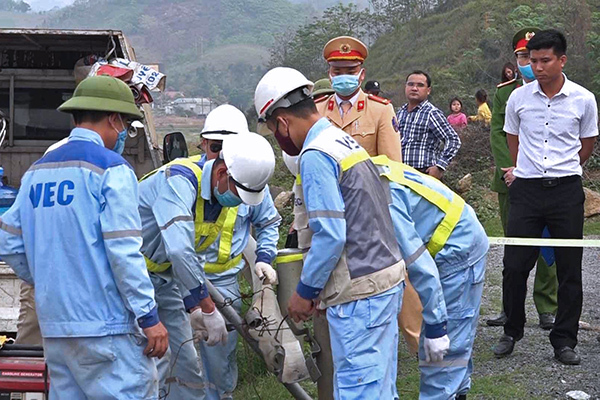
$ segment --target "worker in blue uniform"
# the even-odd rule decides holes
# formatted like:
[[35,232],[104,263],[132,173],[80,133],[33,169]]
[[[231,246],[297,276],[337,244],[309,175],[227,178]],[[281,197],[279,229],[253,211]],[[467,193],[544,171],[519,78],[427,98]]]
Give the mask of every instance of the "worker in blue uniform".
[[58,110],[73,114],[75,125],[66,144],[48,153],[30,167],[23,177],[17,200],[0,222],[0,254],[23,280],[34,285],[37,311],[51,383],[50,398],[72,400],[93,398],[158,399],[157,371],[153,357],[162,357],[168,348],[168,333],[159,320],[153,289],[140,248],[142,244],[140,219],[137,207],[138,185],[133,169],[121,156],[127,135],[128,120],[142,117],[129,87],[120,80],[106,76],[87,78],[78,85],[72,98],[61,105]]
[[[218,188],[221,181],[242,182],[252,196],[245,196],[249,204],[271,202],[266,183],[273,172],[275,163],[272,149],[264,138],[248,132],[244,114],[245,137],[227,145],[220,141],[220,147],[210,164],[198,156],[177,159],[142,178],[140,185],[140,213],[142,217],[144,242],[142,251],[146,257],[151,278],[155,286],[160,314],[170,333],[172,351],[170,363],[158,363],[162,388],[175,398],[190,399],[207,393],[207,398],[219,398],[224,393],[233,392],[237,377],[231,378],[229,387],[220,393],[210,374],[215,368],[228,369],[230,353],[210,359],[203,358],[203,367],[206,372],[205,383],[202,378],[195,348],[189,340],[192,335],[190,323],[206,333],[206,341],[199,346],[221,355],[231,348],[229,337],[235,335],[226,333],[224,321],[206,292],[204,269],[217,268],[222,265],[244,264],[240,255],[247,242],[237,243],[234,228],[239,221],[239,209],[256,209],[256,205],[240,204],[242,188],[236,188],[237,195],[228,189],[223,196]],[[237,115],[230,110],[240,111],[228,105],[231,109],[217,117],[231,129],[241,130],[240,126],[230,125]],[[213,262],[210,258],[210,246],[215,245],[225,253],[224,261],[218,254]],[[208,116],[205,126],[214,123],[215,110]],[[280,218],[275,209],[273,219],[277,223]],[[276,225],[273,250],[278,238]],[[170,378],[175,381],[169,385],[166,380]],[[191,313],[188,319],[185,310]],[[180,355],[175,359],[176,351]]]
[[[278,277],[271,265],[277,253],[277,245],[279,237],[278,229],[282,219],[277,211],[267,186],[261,198],[248,202],[237,199],[230,203],[231,211],[225,219],[220,236],[212,241],[206,240],[197,250],[198,255],[205,260],[204,266],[206,277],[220,292],[227,299],[233,300],[232,306],[240,313],[241,303],[238,277],[245,264],[241,253],[247,245],[253,226],[257,244],[254,271],[265,284],[275,284]],[[246,118],[241,111],[230,105],[222,105],[213,110],[207,117],[201,135],[205,153],[200,162],[207,171],[214,169],[215,161],[226,146],[234,146],[247,155],[248,164],[243,166],[241,162],[236,162],[235,172],[247,174],[247,180],[252,179],[260,167],[261,154],[248,145],[248,137],[259,136],[249,132]],[[229,332],[225,346],[210,346],[205,342],[199,342],[199,348],[208,383],[207,396],[208,400],[230,399],[237,384],[238,374],[236,356],[237,332]],[[202,186],[203,196],[210,196],[208,184],[203,181]]]
[[[419,398],[431,400],[465,399],[470,386],[473,367],[472,354],[482,295],[487,250],[489,246],[486,234],[473,209],[461,198],[436,179],[421,173],[404,164],[392,161],[383,155],[373,159],[380,169],[381,175],[389,181],[392,201],[390,208],[398,242],[405,258],[409,275],[423,305],[423,318],[425,323],[420,340],[419,365],[421,373],[420,394]],[[450,347],[440,351],[436,350],[448,340]],[[443,293],[441,298],[439,289],[440,283]]]
[[320,116],[311,97],[313,84],[299,72],[290,68],[273,68],[260,80],[255,92],[255,105],[259,118],[275,136],[283,151],[292,156],[300,155],[300,175],[303,191],[302,201],[306,206],[310,229],[313,233],[311,246],[306,256],[300,282],[288,304],[288,315],[297,322],[310,318],[316,308],[327,311],[334,367],[334,398],[339,399],[389,399],[397,397],[396,385],[398,332],[397,315],[404,284],[405,267],[395,237],[388,206],[389,188],[380,181],[378,173],[367,152],[348,135]]

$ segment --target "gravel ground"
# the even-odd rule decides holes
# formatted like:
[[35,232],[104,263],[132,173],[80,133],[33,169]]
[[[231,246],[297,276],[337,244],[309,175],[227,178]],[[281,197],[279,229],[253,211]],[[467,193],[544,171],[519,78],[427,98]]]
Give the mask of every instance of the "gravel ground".
[[[580,329],[577,350],[583,360],[580,366],[565,366],[553,359],[553,349],[548,338],[549,331],[542,330],[538,325],[539,321],[532,297],[534,271],[530,274],[528,298],[526,303],[527,319],[524,338],[516,344],[513,354],[505,359],[494,359],[491,349],[502,333],[502,327],[488,327],[485,323],[486,319],[495,316],[500,309],[501,297],[501,272],[503,247],[493,246],[488,254],[488,265],[478,333],[475,344],[476,360],[474,378],[501,373],[506,373],[528,390],[528,398],[557,399],[566,399],[566,393],[572,390],[581,390],[590,395],[592,399],[600,399],[600,344],[597,339],[600,332],[591,330]],[[581,320],[600,330],[600,272],[598,268],[600,257],[600,248],[586,248],[583,254],[583,283],[584,299]],[[599,239],[600,237],[586,237],[590,239]]]

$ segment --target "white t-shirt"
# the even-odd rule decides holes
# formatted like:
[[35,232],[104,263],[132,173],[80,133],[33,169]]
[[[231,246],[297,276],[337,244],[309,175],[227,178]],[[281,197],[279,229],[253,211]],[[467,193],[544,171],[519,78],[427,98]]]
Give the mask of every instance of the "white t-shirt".
[[565,77],[563,87],[552,99],[548,99],[536,81],[516,89],[512,93],[507,102],[504,129],[505,133],[519,136],[519,146],[516,167],[513,173],[517,178],[544,178],[559,177],[583,174],[578,153],[581,148],[580,139],[598,136],[598,109],[594,95],[583,87],[569,80]]

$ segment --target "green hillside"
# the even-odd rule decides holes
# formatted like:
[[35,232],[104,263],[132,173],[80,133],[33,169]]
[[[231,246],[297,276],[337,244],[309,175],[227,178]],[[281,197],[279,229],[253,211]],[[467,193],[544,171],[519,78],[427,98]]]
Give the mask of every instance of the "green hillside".
[[80,0],[69,6],[47,14],[42,26],[55,28],[122,29],[135,48],[138,59],[144,62],[160,62],[168,75],[167,85],[171,88],[184,91],[191,96],[210,96],[222,101],[229,101],[244,109],[251,105],[252,97],[247,95],[258,81],[249,81],[246,77],[254,75],[258,69],[262,74],[269,57],[268,49],[274,42],[276,36],[307,22],[315,11],[311,6],[293,4],[285,0],[272,0],[267,2],[259,0],[167,0],[158,2],[151,0]]
[[593,41],[597,36],[598,5],[596,1],[574,0],[568,3],[561,0],[529,1],[516,1],[476,0],[443,12],[435,12],[423,18],[414,19],[377,40],[370,50],[370,56],[366,63],[369,78],[380,79],[383,88],[397,106],[404,102],[403,83],[407,74],[414,69],[426,70],[433,76],[432,100],[446,111],[448,99],[456,95],[466,100],[470,112],[475,113],[474,92],[480,88],[487,89],[490,99],[494,92],[496,84],[500,82],[500,74],[503,64],[508,61],[515,62],[511,49],[512,35],[519,29],[526,26],[537,26],[541,28],[556,28],[565,31],[569,45],[568,60],[565,73],[572,79],[600,94],[600,85],[591,83],[595,72],[593,67],[598,58],[596,53],[600,48]]

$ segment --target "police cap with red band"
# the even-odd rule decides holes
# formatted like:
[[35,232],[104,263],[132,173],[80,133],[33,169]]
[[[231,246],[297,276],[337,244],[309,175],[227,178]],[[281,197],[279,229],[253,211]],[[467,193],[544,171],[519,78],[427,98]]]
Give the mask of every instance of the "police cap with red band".
[[368,50],[365,44],[355,38],[348,36],[341,36],[330,40],[325,46],[323,50],[323,56],[328,63],[333,66],[346,67],[356,66],[362,64],[368,56]]
[[538,28],[531,27],[527,27],[522,29],[515,34],[513,38],[513,48],[515,53],[520,52],[528,52],[526,47],[529,41],[539,30]]

